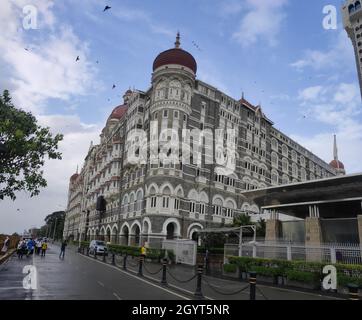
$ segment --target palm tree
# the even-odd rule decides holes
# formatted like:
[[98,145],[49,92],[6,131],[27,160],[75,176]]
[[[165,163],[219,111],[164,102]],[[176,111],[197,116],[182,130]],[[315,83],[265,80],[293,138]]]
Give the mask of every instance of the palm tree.
[[249,225],[252,225],[251,219],[249,215],[243,214],[241,214],[235,217],[234,218],[233,226],[237,227]]
[[266,229],[266,223],[265,219],[261,218],[260,218],[257,223],[257,236],[260,237],[265,237]]

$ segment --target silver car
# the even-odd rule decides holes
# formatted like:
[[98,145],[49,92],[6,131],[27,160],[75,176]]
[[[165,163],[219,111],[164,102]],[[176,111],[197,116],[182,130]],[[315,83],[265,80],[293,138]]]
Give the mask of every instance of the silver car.
[[90,242],[89,249],[89,254],[94,255],[95,253],[98,255],[104,255],[104,254],[108,255],[106,243],[103,241],[97,240],[93,240]]

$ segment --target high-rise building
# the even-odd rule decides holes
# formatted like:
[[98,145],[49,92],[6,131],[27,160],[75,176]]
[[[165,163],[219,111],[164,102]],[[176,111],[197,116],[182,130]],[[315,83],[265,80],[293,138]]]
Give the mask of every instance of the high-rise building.
[[362,97],[362,8],[360,0],[347,0],[342,8],[343,15],[343,19],[344,27],[348,35],[352,42],[354,48],[357,68],[358,75],[361,93]]
[[[179,34],[174,47],[159,54],[153,62],[151,86],[146,91],[128,90],[124,96],[124,102],[112,111],[100,136],[100,144],[91,144],[81,171],[70,178],[68,207],[63,237],[87,239],[103,238],[114,243],[137,245],[147,240],[151,246],[159,246],[163,239],[184,238],[196,240],[199,229],[232,224],[234,216],[242,213],[257,216],[260,212],[258,207],[248,202],[242,193],[247,190],[261,189],[272,186],[336,176],[336,169],[274,127],[273,123],[264,113],[260,105],[254,106],[244,98],[234,99],[211,85],[196,79],[197,62],[190,53],[182,49]],[[135,130],[143,132],[151,146],[156,140],[156,152],[142,152],[142,146],[147,145],[141,136],[135,134]],[[199,141],[205,139],[205,145],[192,145],[192,152],[188,162],[183,147],[190,140]],[[220,170],[219,159],[226,159],[236,168],[230,172]],[[228,155],[224,148],[217,149],[217,141],[227,147],[235,146],[235,152]],[[146,162],[131,162],[129,154],[145,157]],[[172,157],[176,148],[177,163],[170,162],[168,157],[158,157],[162,153]],[[101,196],[106,200],[105,210],[96,210]],[[186,134],[188,129],[193,133],[191,138]]]

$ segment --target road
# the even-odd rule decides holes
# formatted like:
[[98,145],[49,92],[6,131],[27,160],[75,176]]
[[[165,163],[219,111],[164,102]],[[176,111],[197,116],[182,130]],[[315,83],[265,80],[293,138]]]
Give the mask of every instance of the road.
[[[183,295],[172,292],[167,289],[139,278],[135,275],[129,274],[109,265],[105,265],[90,258],[76,254],[74,248],[67,250],[64,260],[60,260],[58,256],[60,250],[58,246],[53,243],[48,250],[44,258],[38,256],[26,258],[19,260],[15,254],[4,264],[0,266],[0,300],[15,300],[19,299],[24,300],[50,300],[54,299],[59,300],[150,300],[154,299],[161,300],[172,300],[187,299]],[[32,264],[37,268],[38,282],[37,280],[38,288],[36,290],[28,289],[24,289],[22,283],[25,276],[22,272],[24,266]]]
[[[52,243],[45,257],[35,256],[19,260],[16,255],[12,256],[6,264],[0,265],[0,300],[15,299],[30,300],[172,300],[193,299],[196,286],[196,278],[184,284],[178,281],[193,278],[194,270],[186,267],[172,267],[167,274],[168,287],[160,286],[161,273],[153,274],[147,272],[157,272],[161,266],[146,263],[146,267],[143,278],[137,276],[137,260],[129,260],[128,271],[122,271],[122,256],[117,259],[117,267],[103,263],[101,258],[96,259],[78,254],[75,247],[67,248],[64,261],[58,258],[60,247]],[[207,299],[228,300],[249,300],[249,288],[247,283],[204,277],[202,292]],[[305,292],[257,285],[256,300],[333,300],[337,298],[310,292]],[[37,272],[37,290],[23,289],[23,280],[25,276],[22,272],[25,265],[35,265]],[[236,294],[224,295],[224,293],[233,293],[244,287],[247,287],[245,291]]]

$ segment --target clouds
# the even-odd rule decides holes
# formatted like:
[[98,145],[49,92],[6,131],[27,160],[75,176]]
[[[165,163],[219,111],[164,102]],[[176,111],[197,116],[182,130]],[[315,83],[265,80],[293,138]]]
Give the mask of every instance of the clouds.
[[[30,41],[26,30],[21,29],[22,21],[19,17],[23,17],[21,8],[24,1],[13,2],[18,6],[12,5],[8,0],[0,4],[5,11],[0,14],[0,19],[9,20],[9,30],[7,26],[0,35],[0,49],[2,53],[0,60],[7,65],[8,71],[7,81],[1,85],[12,88],[12,93],[15,103],[25,109],[32,111],[37,115],[45,110],[46,100],[53,99],[69,100],[70,96],[85,94],[98,85],[95,80],[96,70],[87,60],[89,53],[88,46],[77,37],[70,26],[60,24],[54,25],[55,18],[51,11],[53,1],[34,2],[39,14],[39,28],[50,28],[47,33],[43,32],[37,41]],[[82,58],[77,64],[75,59],[78,55]],[[17,26],[12,22],[17,20]]]
[[284,9],[287,3],[287,0],[246,0],[245,3],[248,9],[248,13],[241,19],[238,30],[233,33],[232,38],[238,42],[244,47],[247,47],[255,44],[260,41],[266,42],[268,45],[273,46],[277,44],[277,36],[280,30],[282,23],[286,16]]
[[332,159],[332,140],[334,132],[338,136],[339,152],[340,160],[345,163],[347,172],[362,172],[362,165],[360,155],[360,151],[362,148],[362,130],[361,117],[362,109],[360,101],[360,93],[358,85],[354,83],[340,83],[340,84],[324,86],[323,85],[306,88],[299,92],[299,99],[301,108],[303,113],[307,113],[315,122],[325,125],[329,128],[313,136],[297,134],[291,137],[324,159]]
[[[354,56],[353,47],[345,31],[340,30],[334,39],[332,44],[328,50],[313,50],[309,49],[305,50],[303,58],[300,59],[290,64],[290,66],[298,71],[303,71],[308,68],[314,70],[319,71],[327,69],[337,69],[346,68],[351,69],[355,64]],[[342,29],[341,25],[340,29]]]

